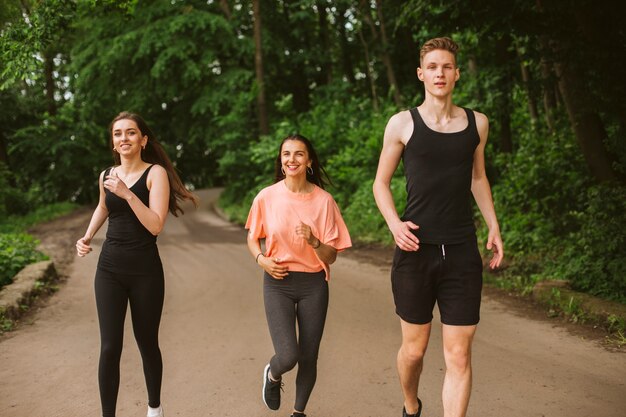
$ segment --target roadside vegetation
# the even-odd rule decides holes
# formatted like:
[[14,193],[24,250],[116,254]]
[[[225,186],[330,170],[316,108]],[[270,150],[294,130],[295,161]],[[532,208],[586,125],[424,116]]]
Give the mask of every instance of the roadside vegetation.
[[[491,284],[527,295],[542,280],[567,280],[571,289],[626,305],[626,86],[618,70],[626,65],[626,43],[619,14],[585,1],[546,2],[510,1],[504,9],[498,0],[471,2],[310,0],[276,3],[273,8],[259,1],[132,1],[75,2],[70,0],[26,1],[1,4],[0,121],[0,210],[3,225],[18,221],[9,217],[60,202],[90,203],[97,197],[97,175],[111,163],[106,126],[121,109],[141,113],[154,128],[187,184],[193,187],[226,186],[220,205],[235,221],[244,222],[255,192],[272,182],[273,161],[281,138],[296,131],[312,139],[333,182],[329,190],[338,201],[355,241],[391,245],[391,238],[370,193],[386,121],[395,112],[422,103],[422,88],[415,75],[419,45],[434,36],[451,35],[461,46],[458,62],[462,74],[455,93],[455,102],[486,114],[490,120],[487,166],[506,249],[506,265],[490,278]],[[402,166],[391,183],[399,212],[405,207]],[[486,232],[477,211],[478,236],[484,243]],[[617,316],[608,327],[624,330],[623,321]]]

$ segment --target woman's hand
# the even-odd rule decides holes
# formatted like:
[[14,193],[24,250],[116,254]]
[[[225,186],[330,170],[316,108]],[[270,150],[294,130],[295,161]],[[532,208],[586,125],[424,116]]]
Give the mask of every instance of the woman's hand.
[[288,275],[288,270],[287,266],[280,265],[280,258],[268,258],[261,254],[258,258],[258,264],[271,276],[276,279],[282,279]]
[[310,245],[319,247],[319,243],[320,243],[319,239],[314,236],[312,232],[311,227],[301,221],[300,223],[296,228],[296,235],[302,238]]
[[85,236],[85,237],[80,238],[76,243],[76,247],[78,256],[83,257],[88,254],[92,251],[92,249],[90,245],[91,238],[89,238]]
[[117,172],[113,171],[107,175],[103,184],[104,188],[105,188],[119,197],[124,199],[128,199],[132,193],[128,188],[124,182],[118,177]]

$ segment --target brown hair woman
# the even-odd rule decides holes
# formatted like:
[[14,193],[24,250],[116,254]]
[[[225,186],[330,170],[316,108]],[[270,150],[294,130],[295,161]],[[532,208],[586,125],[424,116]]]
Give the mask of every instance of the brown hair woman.
[[114,417],[120,380],[119,366],[122,349],[124,321],[128,304],[130,305],[134,333],[142,358],[148,394],[148,417],[163,417],[160,399],[162,372],[162,360],[158,340],[158,333],[164,298],[164,274],[156,243],[158,234],[162,231],[169,210],[174,216],[183,211],[178,202],[190,200],[197,205],[197,198],[184,187],[171,162],[145,121],[137,114],[122,112],[110,124],[111,143],[115,165],[102,172],[99,179],[100,198],[85,235],[76,242],[78,256],[84,256],[92,251],[91,240],[108,217],[109,222],[106,237],[99,259],[95,279],[95,292],[101,339],[101,346],[98,375],[103,417]]

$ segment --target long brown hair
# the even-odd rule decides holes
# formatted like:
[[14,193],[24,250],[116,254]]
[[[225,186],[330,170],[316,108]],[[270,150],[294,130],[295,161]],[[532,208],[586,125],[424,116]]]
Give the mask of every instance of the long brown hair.
[[[147,136],[148,140],[145,147],[141,152],[141,159],[145,162],[160,165],[166,170],[170,187],[169,204],[169,212],[177,217],[179,212],[184,214],[184,210],[180,207],[179,203],[185,200],[190,200],[197,208],[198,204],[198,198],[185,187],[161,144],[157,141],[154,134],[142,117],[134,113],[124,111],[118,114],[111,122],[109,127],[112,149],[113,147],[113,125],[120,120],[131,120],[135,122],[142,136]],[[116,165],[120,165],[121,161],[119,154],[113,150],[113,158]]]

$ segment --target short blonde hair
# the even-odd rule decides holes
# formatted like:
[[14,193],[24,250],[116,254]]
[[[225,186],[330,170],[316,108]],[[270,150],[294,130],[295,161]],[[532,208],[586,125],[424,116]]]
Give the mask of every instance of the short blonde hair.
[[434,50],[444,50],[450,52],[454,57],[455,63],[456,65],[456,55],[459,48],[458,44],[448,37],[439,37],[428,40],[424,43],[420,50],[420,65],[422,65],[423,57],[428,53]]

